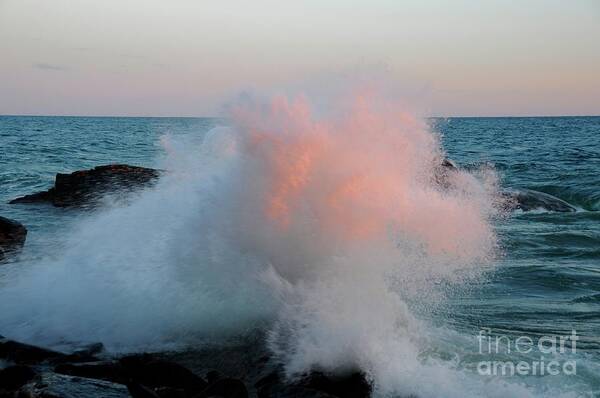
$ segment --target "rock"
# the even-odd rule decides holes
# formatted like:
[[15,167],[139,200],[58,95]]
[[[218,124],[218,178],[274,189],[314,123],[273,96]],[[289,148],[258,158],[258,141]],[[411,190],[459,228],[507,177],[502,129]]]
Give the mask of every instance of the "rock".
[[16,221],[0,216],[0,260],[4,259],[7,254],[21,249],[25,242],[27,233],[27,229],[23,225]]
[[184,367],[176,363],[154,358],[153,356],[146,354],[125,356],[118,361],[108,361],[74,364],[69,363],[56,365],[54,371],[61,374],[103,380],[127,385],[134,396],[133,391],[137,391],[138,396],[148,395],[146,389],[158,395],[153,389],[162,389],[160,396],[167,396],[168,392],[172,396],[177,396],[178,391],[183,391],[187,396],[199,393],[208,387],[208,383]]
[[32,364],[52,360],[59,360],[67,356],[62,353],[22,343],[6,339],[0,339],[0,359],[2,359],[20,364]]
[[200,394],[195,396],[198,398],[220,397],[225,398],[248,398],[248,392],[243,382],[237,379],[229,378],[220,378],[210,385]]
[[223,376],[219,371],[215,370],[210,370],[212,371],[207,372],[205,376],[208,383],[208,384],[212,384],[223,377]]
[[104,345],[100,342],[96,343],[89,344],[77,350],[73,353],[73,355],[82,356],[80,357],[93,356],[102,353],[104,350]]
[[304,386],[287,384],[276,371],[259,380],[255,385],[258,398],[332,398],[335,396],[312,389]]
[[458,171],[458,167],[450,160],[446,158],[444,158],[441,163],[434,168],[433,173],[434,180],[437,185],[444,189],[447,189],[451,187],[451,175]]
[[160,388],[156,388],[154,392],[161,398],[187,398],[188,394],[182,389],[175,388],[169,387],[158,387]]
[[94,343],[85,346],[75,351],[71,354],[67,355],[62,362],[97,362],[98,360],[95,355],[102,353],[104,349],[104,345],[101,343]]
[[258,398],[285,397],[317,397],[324,398],[329,397],[352,398],[362,398],[371,396],[372,387],[362,373],[357,372],[346,375],[338,376],[326,375],[320,372],[313,372],[304,378],[292,383],[283,380],[279,373],[274,372],[258,381],[255,385],[257,392]]
[[160,398],[160,396],[152,390],[145,386],[135,382],[127,383],[127,388],[132,398]]
[[444,158],[441,164],[442,167],[446,169],[455,171],[459,169],[458,168],[454,162],[449,159],[445,158]]
[[[572,205],[561,199],[549,194],[529,189],[510,189],[499,193],[503,201],[502,206],[507,210],[514,210],[519,209],[523,211],[542,210],[561,212],[574,212],[577,210]],[[438,185],[444,189],[448,189],[452,187],[451,176],[459,169],[451,160],[444,158],[439,166],[434,169],[434,180]]]
[[195,394],[204,390],[208,385],[203,379],[196,375],[186,368],[176,363],[154,358],[150,355],[146,354],[142,354],[124,357],[119,360],[119,364],[123,367],[129,377],[139,383],[152,388],[165,387],[181,388],[189,394]]
[[10,366],[1,370],[0,371],[0,390],[4,390],[11,391],[16,390],[34,378],[36,374],[34,370],[27,366],[18,365],[14,366]]
[[346,398],[363,398],[371,396],[372,389],[371,385],[362,372],[355,372],[344,375],[327,375],[321,372],[313,372],[305,378],[301,380],[299,384],[304,386],[336,396]]
[[337,398],[336,396],[312,389],[306,387],[294,385],[283,385],[276,389],[270,390],[262,389],[257,392],[257,397],[260,398]]
[[528,189],[519,189],[506,191],[501,194],[507,201],[509,208],[515,209],[519,209],[523,211],[529,211],[538,209],[559,212],[573,212],[577,211],[574,207],[565,201],[556,197],[546,193]]
[[59,364],[54,369],[55,372],[61,374],[109,381],[115,383],[126,384],[131,378],[123,366],[121,366],[118,362],[109,361],[103,362],[77,364]]
[[24,396],[30,398],[80,398],[84,397],[121,398],[127,398],[131,397],[126,386],[105,381],[92,379],[68,376],[51,373],[44,373],[30,383],[21,388],[19,396]]
[[140,187],[146,186],[157,179],[162,172],[155,169],[119,164],[108,165],[98,166],[92,169],[77,171],[70,174],[56,173],[55,186],[46,191],[24,196],[10,201],[11,204],[22,203],[32,203],[47,202],[59,207],[81,206],[94,205],[103,195],[113,192],[128,192]]

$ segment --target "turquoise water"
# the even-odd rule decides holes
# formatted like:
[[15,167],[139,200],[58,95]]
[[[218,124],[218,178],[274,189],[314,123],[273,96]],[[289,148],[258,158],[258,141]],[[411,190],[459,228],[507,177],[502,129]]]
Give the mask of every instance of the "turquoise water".
[[[529,212],[515,212],[507,218],[494,222],[500,238],[501,253],[487,277],[450,293],[442,306],[427,317],[440,326],[474,339],[482,328],[490,328],[495,334],[516,338],[525,335],[532,338],[551,335],[568,335],[574,329],[580,337],[577,352],[561,358],[577,360],[577,375],[513,377],[509,381],[543,393],[544,386],[551,386],[553,395],[559,390],[579,396],[595,396],[600,390],[600,117],[538,118],[456,118],[431,120],[434,129],[440,133],[447,156],[463,168],[476,170],[484,166],[496,170],[502,187],[534,189],[554,195],[577,208],[574,213],[557,213],[540,210]],[[57,258],[67,243],[63,237],[83,216],[79,211],[42,205],[7,205],[9,199],[49,188],[56,172],[68,172],[108,163],[124,163],[153,167],[164,167],[165,148],[159,144],[161,137],[169,135],[184,142],[192,137],[200,137],[221,121],[216,119],[166,118],[2,117],[0,121],[0,215],[18,220],[29,228],[29,236],[19,262],[43,261],[48,257]],[[456,367],[471,372],[481,359],[471,341],[464,343],[454,341],[432,348],[441,357],[452,355],[453,347],[464,353]],[[0,333],[11,336],[11,332],[0,325]]]
[[[578,374],[585,381],[583,386],[576,387],[570,384],[576,378],[572,375],[561,381],[567,391],[576,392],[576,396],[597,396],[600,392],[600,174],[600,117],[569,118],[469,118],[438,121],[439,130],[444,133],[444,144],[449,156],[465,167],[473,167],[489,163],[498,171],[502,186],[533,189],[555,195],[576,207],[579,211],[572,213],[560,213],[537,211],[525,213],[515,212],[508,220],[496,223],[504,255],[485,285],[451,301],[453,325],[461,329],[482,327],[491,328],[500,335],[523,336],[565,335],[575,330],[582,335],[579,354],[586,359],[587,369],[580,368]],[[555,381],[548,377],[542,383]]]
[[444,134],[444,143],[450,157],[465,167],[474,167],[488,163],[499,172],[502,186],[533,189],[554,195],[574,205],[579,211],[572,213],[559,213],[539,211],[513,214],[508,221],[497,223],[505,256],[486,289],[485,300],[466,306],[459,312],[465,314],[478,314],[476,319],[456,317],[462,322],[484,323],[489,327],[532,331],[543,334],[559,334],[574,328],[590,337],[589,347],[596,350],[600,347],[600,243],[600,142],[600,118],[480,118],[439,121],[438,127]]

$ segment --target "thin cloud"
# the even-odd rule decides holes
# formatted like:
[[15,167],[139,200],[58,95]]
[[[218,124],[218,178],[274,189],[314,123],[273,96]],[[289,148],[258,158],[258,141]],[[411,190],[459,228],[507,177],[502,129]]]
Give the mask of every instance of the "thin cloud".
[[55,65],[43,63],[36,63],[32,65],[33,68],[50,71],[67,71],[68,69],[67,67],[59,65]]

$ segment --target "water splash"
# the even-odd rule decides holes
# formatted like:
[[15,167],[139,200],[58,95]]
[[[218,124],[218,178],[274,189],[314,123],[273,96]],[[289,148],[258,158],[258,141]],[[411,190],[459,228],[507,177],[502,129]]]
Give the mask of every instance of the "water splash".
[[440,283],[460,284],[466,278],[475,277],[494,254],[496,240],[490,221],[494,216],[495,179],[492,172],[480,179],[466,172],[454,171],[446,188],[435,177],[444,156],[438,139],[425,122],[377,96],[360,95],[331,107],[336,111],[317,116],[307,99],[277,98],[270,102],[246,101],[231,107],[231,125],[213,129],[199,142],[178,142],[167,137],[162,140],[169,152],[164,167],[171,171],[152,189],[144,192],[127,206],[109,206],[103,211],[84,218],[66,240],[66,250],[61,256],[7,271],[0,294],[0,322],[4,334],[29,341],[55,344],[66,341],[102,341],[113,350],[161,349],[166,346],[239,333],[250,327],[269,328],[269,345],[290,378],[316,368],[335,371],[359,367],[370,375],[381,392],[429,393],[422,374],[438,375],[448,382],[447,396],[460,396],[464,389],[448,367],[425,361],[421,354],[429,345],[427,328],[409,301],[418,297],[422,307],[435,306],[441,295]]

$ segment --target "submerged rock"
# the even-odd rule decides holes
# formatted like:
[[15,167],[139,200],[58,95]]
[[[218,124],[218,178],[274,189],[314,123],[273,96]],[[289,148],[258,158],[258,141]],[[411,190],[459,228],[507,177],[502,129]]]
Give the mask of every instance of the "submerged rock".
[[8,253],[16,251],[22,248],[26,240],[27,230],[23,225],[16,221],[0,216],[0,261],[5,258]]
[[529,189],[519,189],[517,190],[511,190],[503,192],[502,194],[507,200],[510,205],[515,209],[519,209],[523,211],[542,210],[561,212],[574,212],[577,210],[572,205],[561,199],[549,194]]
[[[544,210],[558,212],[575,212],[576,208],[563,200],[552,195],[542,192],[529,189],[508,189],[500,193],[500,195],[503,201],[502,206],[509,210],[521,210],[526,212],[534,210]],[[455,163],[445,157],[440,164],[434,170],[434,180],[441,188],[446,189],[452,188],[451,175],[459,170]]]
[[63,207],[93,205],[106,194],[116,192],[130,192],[141,187],[146,186],[154,181],[161,175],[161,171],[149,168],[119,164],[98,166],[92,169],[78,171],[68,174],[57,173],[55,179],[55,185],[49,190],[28,195],[10,201],[11,204],[24,203],[50,203],[58,207]]

